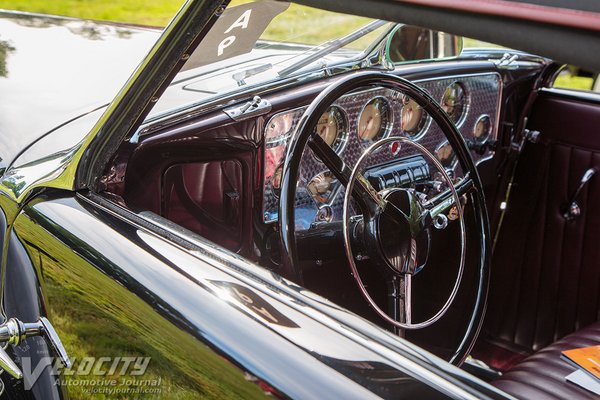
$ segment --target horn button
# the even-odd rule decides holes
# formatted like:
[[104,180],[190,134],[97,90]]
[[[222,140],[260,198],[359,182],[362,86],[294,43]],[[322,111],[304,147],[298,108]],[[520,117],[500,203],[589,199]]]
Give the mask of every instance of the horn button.
[[374,224],[369,224],[375,232],[373,236],[377,238],[379,258],[383,260],[385,265],[396,274],[417,274],[426,263],[429,251],[429,232],[427,228],[430,224],[431,218],[424,208],[413,190],[403,189],[394,189],[385,194],[386,206],[375,218]]

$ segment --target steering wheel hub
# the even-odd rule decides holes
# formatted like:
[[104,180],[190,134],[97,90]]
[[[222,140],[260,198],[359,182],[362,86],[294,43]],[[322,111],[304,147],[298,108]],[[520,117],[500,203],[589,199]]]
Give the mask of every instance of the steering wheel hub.
[[427,214],[416,193],[409,189],[393,189],[384,194],[385,205],[383,209],[376,217],[374,223],[368,225],[375,231],[370,234],[377,238],[379,254],[384,259],[384,264],[388,266],[394,274],[416,274],[422,269],[426,262],[429,251],[429,232],[422,217]]

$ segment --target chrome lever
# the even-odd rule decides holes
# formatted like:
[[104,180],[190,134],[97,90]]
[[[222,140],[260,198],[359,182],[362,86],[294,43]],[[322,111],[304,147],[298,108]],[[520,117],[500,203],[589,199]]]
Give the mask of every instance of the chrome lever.
[[269,101],[258,96],[254,96],[252,100],[249,101],[242,105],[238,105],[225,109],[224,111],[229,117],[235,121],[240,121],[270,112],[272,107]]
[[577,201],[578,196],[585,185],[598,171],[597,167],[593,167],[585,171],[583,175],[577,188],[572,196],[570,201],[562,206],[561,209],[563,217],[568,221],[576,219],[581,213],[581,209]]
[[497,68],[508,69],[515,69],[519,66],[517,62],[519,58],[517,54],[504,53],[504,54],[501,59],[500,59],[496,61],[495,62]]
[[[18,345],[28,337],[36,336],[40,336],[44,337],[52,349],[56,352],[62,363],[67,368],[71,368],[72,364],[56,332],[49,321],[45,317],[41,317],[36,323],[24,323],[13,317],[0,326],[0,342],[10,344]],[[23,374],[19,368],[2,347],[0,347],[0,367],[16,379],[23,379]]]

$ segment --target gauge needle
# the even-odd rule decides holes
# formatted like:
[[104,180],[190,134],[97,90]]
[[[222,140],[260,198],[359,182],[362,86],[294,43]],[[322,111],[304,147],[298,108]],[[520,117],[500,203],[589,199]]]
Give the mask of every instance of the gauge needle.
[[360,138],[365,138],[365,133],[371,129],[373,122],[373,118],[374,117],[370,116],[365,125],[365,127],[362,132],[360,136],[362,137]]
[[406,121],[402,120],[402,127],[405,131],[407,127],[412,119],[413,110],[412,108],[408,108],[406,112]]

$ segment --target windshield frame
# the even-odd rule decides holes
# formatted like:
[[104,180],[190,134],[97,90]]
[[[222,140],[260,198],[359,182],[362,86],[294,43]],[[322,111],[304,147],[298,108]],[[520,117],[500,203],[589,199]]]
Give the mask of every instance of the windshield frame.
[[[171,107],[161,107],[160,103],[155,105],[141,125],[131,137],[131,141],[135,143],[140,136],[156,129],[150,125],[158,124],[162,126],[168,121],[172,120],[177,121],[182,118],[182,114],[186,114],[184,118],[194,115],[202,114],[209,109],[225,106],[239,99],[245,99],[254,95],[260,95],[273,89],[277,89],[340,73],[357,68],[371,67],[384,64],[383,47],[387,36],[398,24],[389,21],[377,20],[372,19],[365,24],[341,37],[331,39],[317,45],[292,42],[280,42],[261,38],[254,44],[253,49],[263,50],[263,43],[271,43],[275,45],[305,47],[306,49],[284,60],[283,63],[301,63],[323,48],[327,48],[329,42],[341,40],[364,30],[366,26],[376,23],[382,24],[375,29],[357,37],[342,46],[334,48],[326,54],[339,54],[348,51],[345,46],[375,32],[376,37],[353,55],[327,64],[319,64],[315,60],[287,75],[281,74],[285,67],[274,76],[257,83],[239,85],[209,96],[198,96],[197,100],[188,101]],[[184,69],[178,73],[157,102],[166,97],[176,84],[181,85],[194,80],[202,81],[216,78],[222,73],[218,70],[208,70],[204,73],[192,74],[185,76],[180,75],[193,70]],[[356,17],[348,14],[339,14],[352,18]],[[228,77],[229,71],[221,77]],[[233,60],[229,58],[222,61]]]

